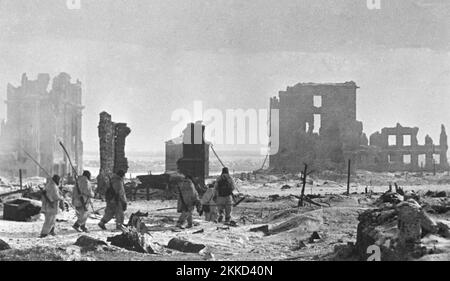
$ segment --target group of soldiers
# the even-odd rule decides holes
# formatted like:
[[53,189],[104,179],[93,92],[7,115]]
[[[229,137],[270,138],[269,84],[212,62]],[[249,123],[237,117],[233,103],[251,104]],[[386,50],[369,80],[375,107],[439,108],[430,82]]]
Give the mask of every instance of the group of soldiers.
[[[225,217],[225,223],[230,223],[233,201],[233,192],[236,188],[233,180],[229,174],[228,168],[223,168],[221,174],[217,179],[214,184],[209,185],[209,187],[200,199],[197,189],[195,187],[196,182],[191,175],[184,174],[184,178],[177,183],[178,194],[177,211],[181,213],[177,222],[176,226],[184,229],[184,225],[187,221],[187,228],[193,227],[193,212],[196,207],[199,214],[205,214],[205,221],[222,222]],[[109,186],[106,190],[105,195],[106,206],[104,214],[98,225],[102,230],[106,230],[106,225],[111,219],[115,218],[116,226],[116,230],[122,230],[124,221],[124,213],[127,209],[127,200],[124,187],[124,180],[125,172],[120,170],[111,177],[109,182]],[[42,238],[52,235],[56,235],[55,231],[56,217],[60,209],[59,202],[64,200],[59,187],[61,183],[61,179],[58,175],[54,175],[51,179],[48,179],[42,194],[42,205],[41,212],[44,213],[45,219],[40,236]],[[86,226],[86,222],[89,214],[88,206],[92,204],[91,200],[94,196],[94,191],[91,182],[91,173],[85,170],[82,175],[77,178],[72,193],[72,204],[76,212],[77,219],[72,227],[79,232],[89,232]]]

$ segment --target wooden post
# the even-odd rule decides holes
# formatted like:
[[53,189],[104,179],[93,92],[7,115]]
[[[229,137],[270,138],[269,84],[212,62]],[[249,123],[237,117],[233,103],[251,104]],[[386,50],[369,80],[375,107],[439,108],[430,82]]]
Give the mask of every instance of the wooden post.
[[148,202],[150,200],[149,187],[147,184],[146,189],[146,196]]
[[298,205],[298,207],[303,207],[304,194],[305,190],[306,183],[307,171],[307,164],[305,164],[303,175],[302,182],[302,186],[301,195]]
[[347,185],[347,195],[351,194],[350,193],[350,185],[351,169],[351,161],[349,158],[348,163],[348,170]]
[[22,169],[19,169],[19,179],[20,185],[20,189],[21,191],[23,187],[22,184]]

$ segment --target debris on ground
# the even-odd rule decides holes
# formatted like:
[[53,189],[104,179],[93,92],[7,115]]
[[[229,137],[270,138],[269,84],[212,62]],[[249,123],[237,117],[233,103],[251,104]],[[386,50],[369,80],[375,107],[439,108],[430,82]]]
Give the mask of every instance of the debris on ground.
[[183,252],[190,253],[198,253],[206,247],[205,245],[201,244],[196,244],[182,239],[174,238],[169,241],[169,242],[167,246],[168,248]]
[[111,245],[126,249],[126,250],[133,251],[140,253],[145,253],[154,254],[158,251],[154,245],[149,240],[150,235],[146,234],[142,234],[134,228],[124,228],[124,230],[121,234],[111,237],[107,237],[107,241],[111,243]]
[[99,247],[108,246],[108,244],[106,242],[99,239],[96,239],[86,235],[83,235],[79,237],[74,244],[75,245],[81,248],[83,252],[92,251],[94,251],[98,249]]
[[5,202],[3,208],[4,208],[3,213],[3,219],[7,220],[18,221],[28,221],[34,216],[40,213],[41,207],[42,205],[40,201],[32,200],[33,199],[19,198],[21,199],[16,199],[12,201]]
[[11,249],[10,245],[1,239],[0,240],[0,251]]

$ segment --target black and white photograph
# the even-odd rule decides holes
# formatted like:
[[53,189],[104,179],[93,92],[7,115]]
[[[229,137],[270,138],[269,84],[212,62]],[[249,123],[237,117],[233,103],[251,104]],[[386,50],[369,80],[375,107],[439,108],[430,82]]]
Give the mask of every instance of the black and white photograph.
[[450,0],[0,0],[0,267],[7,261],[71,261],[83,262],[151,261],[155,269],[167,262],[177,265],[167,270],[167,277],[207,279],[274,277],[280,274],[277,261],[295,270],[299,262],[370,261],[450,261],[450,174],[448,138],[450,121]]

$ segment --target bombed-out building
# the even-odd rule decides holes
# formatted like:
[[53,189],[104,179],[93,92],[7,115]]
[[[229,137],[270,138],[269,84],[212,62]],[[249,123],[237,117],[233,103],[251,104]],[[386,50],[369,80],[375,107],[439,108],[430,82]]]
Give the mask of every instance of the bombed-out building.
[[6,120],[1,122],[0,145],[0,169],[2,174],[16,177],[20,168],[22,171],[22,175],[26,177],[33,176],[45,176],[44,172],[34,163],[28,157],[24,152],[25,151],[38,161],[49,173],[64,175],[72,173],[68,160],[59,144],[59,140],[64,144],[74,164],[80,173],[82,169],[83,156],[82,127],[82,92],[80,80],[72,84],[70,75],[66,73],[61,73],[53,79],[50,91],[48,88],[51,80],[49,74],[38,74],[37,80],[29,80],[26,74],[22,74],[21,85],[16,87],[8,83],[6,104],[7,108]]
[[439,144],[435,144],[429,135],[426,136],[423,145],[419,144],[417,136],[419,128],[415,127],[404,127],[398,123],[395,127],[383,128],[380,132],[376,132],[370,136],[370,145],[359,153],[356,161],[358,168],[375,171],[409,171],[413,172],[426,171],[447,171],[449,167],[447,156],[448,147],[447,142],[447,135],[444,125],[441,125],[441,131]]
[[[270,110],[279,109],[278,132],[278,140],[279,146],[278,153],[270,156],[270,168],[283,171],[300,171],[305,163],[316,169],[326,170],[346,167],[347,160],[351,160],[353,169],[362,169],[381,172],[386,171],[445,171],[449,169],[447,154],[448,149],[447,136],[444,125],[442,125],[439,144],[434,144],[432,139],[427,134],[424,145],[419,145],[417,140],[418,128],[404,127],[399,124],[391,128],[385,128],[371,135],[369,140],[363,132],[362,122],[356,120],[356,95],[357,85],[353,82],[320,84],[316,83],[300,83],[292,87],[288,87],[286,91],[279,91],[279,97],[270,98]],[[277,122],[276,119],[269,122]]]
[[204,126],[200,120],[196,122],[187,124],[187,127],[183,130],[182,135],[177,138],[170,140],[166,142],[166,172],[176,172],[179,166],[181,172],[189,174],[195,177],[198,177],[204,180],[209,174],[209,143],[204,138],[205,124]]
[[327,83],[323,84],[313,83],[300,83],[283,91],[279,91],[279,97],[273,97],[270,101],[270,110],[279,109],[279,146],[278,153],[269,157],[271,169],[298,171],[302,169],[304,162],[313,167],[320,167],[324,169],[332,169],[340,166],[345,163],[345,159],[351,157],[360,149],[361,145],[367,145],[367,138],[363,132],[363,126],[356,118],[356,92],[358,88],[355,82],[347,82],[343,83]]

